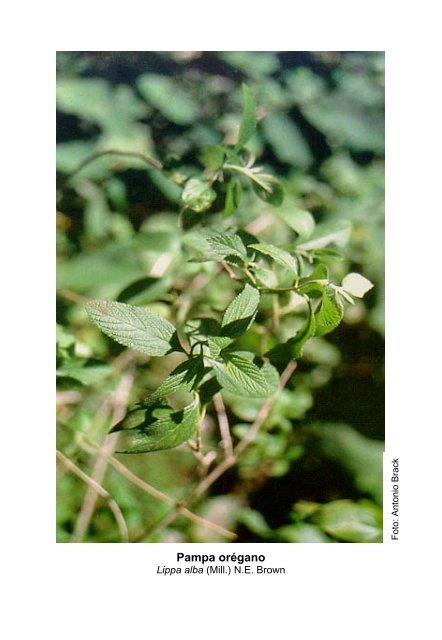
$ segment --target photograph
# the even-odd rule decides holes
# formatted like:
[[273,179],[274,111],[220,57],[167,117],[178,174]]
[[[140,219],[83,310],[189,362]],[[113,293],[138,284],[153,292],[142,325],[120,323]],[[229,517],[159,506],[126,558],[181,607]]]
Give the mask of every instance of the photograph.
[[255,543],[258,556],[269,543],[382,543],[385,433],[384,318],[385,264],[385,51],[58,51],[56,55],[56,543],[209,543]]

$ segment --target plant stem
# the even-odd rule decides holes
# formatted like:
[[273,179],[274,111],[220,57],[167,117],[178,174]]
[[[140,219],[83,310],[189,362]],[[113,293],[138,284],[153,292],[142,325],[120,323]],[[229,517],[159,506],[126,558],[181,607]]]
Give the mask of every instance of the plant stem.
[[[195,514],[188,509],[186,505],[165,494],[140,478],[112,455],[105,451],[100,445],[84,434],[81,434],[83,438],[108,461],[109,465],[111,466],[121,475],[144,492],[158,500],[167,503],[173,507],[173,512],[184,517],[198,525],[204,526],[218,532],[225,537],[231,540],[236,539],[236,534],[222,527]],[[139,536],[133,541],[136,542],[150,535],[151,529]]]
[[[233,454],[230,458],[226,458],[219,463],[197,486],[188,497],[180,506],[175,508],[154,526],[149,532],[150,533],[171,524],[180,513],[182,514],[184,509],[196,501],[230,468],[236,464],[239,458],[255,438],[259,430],[267,418],[276,400],[278,393],[266,399],[262,405],[257,417],[244,437],[233,450]],[[291,377],[297,366],[296,362],[292,361],[286,367],[281,376],[278,389],[280,391],[285,387]]]
[[[71,538],[71,542],[81,542],[87,532],[95,510],[98,496],[97,491],[90,485],[84,497],[84,500],[75,524],[74,531]],[[111,399],[111,405],[113,405],[112,418],[113,423],[121,420],[124,416],[125,411],[129,395],[133,382],[134,376],[133,372],[128,372],[123,375],[121,382],[114,393]],[[107,457],[103,454],[111,454],[114,450],[117,438],[113,435],[107,437],[102,452],[101,449],[96,457],[92,473],[92,479],[99,485],[101,485],[105,477],[108,464]]]
[[221,443],[225,452],[226,459],[229,459],[233,457],[233,445],[230,432],[230,428],[224,403],[221,394],[219,393],[214,395],[213,400],[214,405],[217,415],[218,423],[222,440]]
[[108,491],[92,478],[80,469],[74,462],[64,455],[61,451],[57,450],[56,455],[57,459],[69,470],[84,482],[96,493],[102,497],[107,501],[108,505],[114,516],[120,532],[121,541],[125,543],[129,542],[128,528],[126,522],[119,506],[109,493]]
[[[69,181],[81,171],[89,164],[102,157],[109,155],[134,158],[138,159],[146,163],[146,164],[159,171],[164,171],[163,163],[145,154],[139,152],[118,150],[119,149],[107,149],[109,150],[99,151],[93,154],[81,162],[73,172],[72,171],[60,187],[63,189]],[[166,172],[165,174],[168,178],[180,186],[180,182]]]

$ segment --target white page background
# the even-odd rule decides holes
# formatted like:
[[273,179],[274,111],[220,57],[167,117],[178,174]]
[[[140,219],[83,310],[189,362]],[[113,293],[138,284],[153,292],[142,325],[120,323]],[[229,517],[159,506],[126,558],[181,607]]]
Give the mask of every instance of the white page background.
[[[433,574],[438,577],[440,511],[439,499],[441,368],[440,257],[441,251],[441,123],[439,23],[431,3],[317,2],[298,7],[293,3],[169,3],[155,8],[147,3],[46,5],[10,9],[3,54],[3,121],[8,147],[3,146],[2,267],[3,384],[2,551],[6,638],[110,639],[156,637],[230,638],[377,639],[434,635],[438,625]],[[390,517],[389,460],[400,457],[400,542],[390,542],[387,528],[383,545],[287,545],[148,545],[56,545],[54,541],[54,480],[55,476],[52,349],[55,283],[54,172],[55,50],[387,50],[387,364],[386,525]],[[174,564],[180,550],[186,553],[255,553],[267,555],[266,565],[286,567],[286,575],[258,576],[157,576],[157,565]]]

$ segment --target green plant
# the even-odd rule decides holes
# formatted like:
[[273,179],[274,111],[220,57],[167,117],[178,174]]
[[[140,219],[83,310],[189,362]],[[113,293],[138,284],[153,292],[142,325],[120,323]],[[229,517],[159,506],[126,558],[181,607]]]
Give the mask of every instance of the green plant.
[[[271,55],[251,83],[260,108],[247,85],[221,95],[217,77],[204,79],[208,100],[195,99],[199,78],[182,69],[182,78],[143,72],[133,84],[116,85],[65,68],[59,84],[60,110],[95,122],[102,132],[59,144],[59,329],[57,334],[60,468],[59,539],[102,541],[120,539],[162,541],[169,535],[188,542],[233,539],[304,541],[304,533],[317,531],[316,541],[365,541],[345,531],[346,508],[336,510],[344,528],[334,537],[317,517],[290,526],[288,519],[299,500],[330,504],[339,499],[380,501],[381,443],[371,441],[373,420],[365,420],[361,394],[350,389],[353,358],[372,389],[371,374],[352,339],[361,340],[367,354],[369,327],[381,327],[382,282],[380,278],[378,220],[373,214],[382,194],[378,156],[365,166],[350,159],[348,149],[357,148],[355,135],[347,140],[334,124],[329,135],[339,141],[332,154],[309,169],[313,156],[302,149],[293,114],[286,111],[293,102],[310,119],[315,100],[343,101],[345,78],[353,73],[347,63],[332,90],[305,74],[285,71],[276,77]],[[327,486],[317,477],[320,490],[312,493],[307,480],[309,464],[342,469],[341,486]],[[277,492],[278,482],[285,488],[277,520],[261,498],[269,488]],[[154,130],[159,114],[170,123],[155,134],[155,145],[140,133],[147,123]],[[337,414],[322,403],[343,378],[348,386],[336,396]],[[367,275],[377,285],[365,302],[361,299],[372,284],[359,273]],[[109,495],[119,506],[128,527],[115,526],[121,520]],[[279,532],[285,525],[304,531],[302,535]],[[363,477],[359,469],[368,456],[371,465]],[[373,139],[366,135],[357,144],[364,150]],[[236,116],[242,90],[243,117]],[[115,457],[114,451],[133,454]],[[173,106],[171,94],[180,98]]]
[[[346,223],[338,226],[316,225],[308,211],[294,211],[284,218],[296,232],[297,238],[292,244],[281,246],[266,242],[228,221],[239,204],[243,187],[241,178],[251,185],[258,197],[277,208],[283,202],[283,189],[278,179],[256,164],[253,157],[244,148],[256,130],[256,104],[247,85],[243,85],[243,114],[237,142],[232,146],[218,144],[203,148],[199,157],[205,169],[200,175],[183,177],[175,165],[169,176],[182,187],[181,202],[182,244],[196,249],[188,260],[200,263],[213,261],[230,276],[232,299],[223,313],[219,313],[219,304],[210,305],[196,296],[190,306],[191,312],[175,324],[145,308],[117,301],[94,300],[85,305],[89,317],[103,332],[124,346],[158,358],[177,351],[185,358],[148,397],[131,408],[127,415],[112,428],[112,432],[123,432],[122,453],[143,453],[176,447],[188,441],[197,453],[203,449],[203,420],[208,406],[220,391],[237,396],[260,399],[270,398],[277,394],[280,375],[278,369],[300,358],[307,340],[330,333],[342,320],[345,302],[353,304],[353,297],[361,298],[373,285],[361,275],[352,272],[345,276],[339,286],[330,278],[330,264],[340,257],[340,252],[329,247],[343,247],[350,228]],[[286,340],[278,329],[278,322],[281,312],[288,318],[304,318],[302,323]],[[259,333],[261,338],[259,352],[243,349],[241,341]],[[212,209],[222,194],[221,215],[227,220],[222,224],[217,216],[212,219]],[[247,442],[251,435],[247,432],[241,442]],[[189,280],[189,295],[192,296],[192,282]],[[171,396],[176,398],[174,403],[167,401]],[[190,238],[185,231],[193,228]]]

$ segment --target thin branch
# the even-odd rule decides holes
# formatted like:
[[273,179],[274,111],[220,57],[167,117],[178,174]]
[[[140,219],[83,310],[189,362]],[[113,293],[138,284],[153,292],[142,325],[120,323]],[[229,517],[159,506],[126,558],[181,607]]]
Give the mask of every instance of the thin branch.
[[[233,450],[233,456],[229,459],[226,458],[217,465],[210,474],[205,477],[197,486],[184,503],[178,505],[152,528],[148,533],[150,535],[159,529],[172,523],[179,514],[191,504],[197,500],[230,468],[235,465],[238,459],[255,438],[259,430],[269,415],[272,408],[277,398],[278,393],[265,400],[254,422],[251,426],[247,433]],[[279,383],[279,392],[285,387],[291,377],[297,366],[296,362],[292,361],[286,367],[281,376]]]
[[77,391],[56,391],[56,403],[57,407],[60,406],[64,406],[68,404],[75,404],[81,401],[82,397],[81,393]]
[[[71,538],[71,542],[81,542],[86,534],[93,516],[96,506],[98,493],[90,486],[85,495],[84,500],[75,524],[74,531]],[[134,376],[133,372],[128,372],[123,375],[120,383],[114,393],[109,400],[109,404],[113,407],[111,423],[115,423],[122,419],[124,415],[129,395],[133,382]],[[96,458],[92,473],[92,479],[99,484],[102,484],[105,476],[108,464],[106,457],[100,451]],[[117,437],[112,435],[107,438],[102,450],[108,454],[112,453],[116,445]]]
[[[222,475],[231,467],[236,463],[238,459],[249,445],[253,442],[259,430],[267,418],[277,398],[277,393],[275,395],[265,400],[254,422],[248,430],[246,434],[234,449],[232,458],[223,460],[205,479],[203,479],[191,495],[188,503],[192,502],[206,492],[209,487]],[[281,376],[279,384],[279,392],[284,388],[297,366],[296,362],[290,362]]]
[[58,450],[57,449],[56,454],[57,459],[69,470],[84,482],[98,494],[106,500],[108,505],[114,516],[120,532],[121,541],[125,543],[129,542],[129,536],[126,522],[119,506],[106,489],[85,473],[71,460]]
[[170,524],[180,515],[197,525],[208,528],[232,541],[238,538],[236,534],[213,522],[205,519],[195,514],[185,507],[178,504],[176,507],[162,518],[152,527],[139,536],[135,541],[140,541],[152,535]]
[[240,279],[234,272],[230,266],[225,261],[221,261],[222,268],[226,271],[231,279],[238,280]]
[[274,332],[278,331],[280,324],[280,320],[279,300],[277,296],[275,296],[272,300],[272,327]]
[[177,518],[178,514],[177,509],[173,509],[159,519],[156,523],[147,529],[146,529],[133,540],[133,542],[141,542],[146,539],[150,537],[159,531],[168,526]]
[[257,235],[270,226],[274,223],[274,215],[267,212],[256,218],[245,227],[245,230],[253,235]]
[[229,424],[225,407],[221,394],[217,393],[213,398],[214,406],[217,414],[217,418],[222,440],[220,441],[225,452],[225,457],[228,459],[232,458],[233,454],[233,446]]
[[70,301],[71,302],[73,302],[82,306],[87,302],[87,299],[80,295],[72,291],[62,288],[64,289],[58,289],[56,292],[57,295]]
[[157,170],[162,171],[163,167],[162,163],[153,158],[142,153],[129,151],[125,151],[113,149],[100,151],[93,154],[81,162],[74,171],[72,171],[62,185],[62,188],[76,175],[85,167],[89,164],[102,157],[108,155],[115,155],[125,157],[130,157],[138,159],[144,162]]
[[[137,476],[111,454],[106,451],[91,439],[83,435],[89,444],[91,444],[107,461],[112,467],[124,477],[144,492],[155,498],[172,506],[174,514],[183,516],[187,519],[197,524],[213,529],[225,537],[232,540],[237,538],[236,534],[226,529],[191,512],[186,506],[160,491]],[[142,537],[146,537],[150,533],[145,533]]]
[[[276,394],[264,401],[254,422],[248,430],[246,434],[234,449],[232,457],[224,460],[217,466],[213,470],[207,477],[202,480],[191,495],[188,502],[190,503],[197,499],[207,491],[210,486],[230,468],[235,465],[239,457],[255,438],[259,430],[267,418],[276,400]],[[279,390],[283,388],[294,371],[297,363],[291,362],[286,368],[281,377],[280,381]]]

